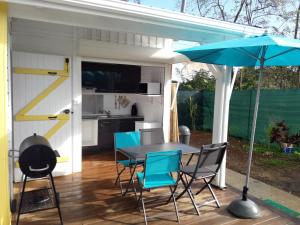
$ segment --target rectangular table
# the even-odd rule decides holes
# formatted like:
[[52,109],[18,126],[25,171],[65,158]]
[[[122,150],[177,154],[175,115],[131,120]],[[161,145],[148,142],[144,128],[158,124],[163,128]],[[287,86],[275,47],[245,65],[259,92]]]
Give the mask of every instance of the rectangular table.
[[[189,154],[193,155],[195,153],[199,153],[201,149],[180,143],[174,143],[170,142],[170,143],[157,144],[153,145],[143,145],[134,147],[122,148],[118,149],[121,153],[125,155],[129,158],[134,161],[143,160],[146,158],[146,154],[150,152],[158,152],[174,150],[181,150],[183,155],[184,154]],[[128,188],[133,182],[133,178],[136,168],[137,164],[136,163],[132,172],[129,180],[129,184],[126,189],[126,190],[123,195],[124,195],[128,192]],[[192,157],[190,157],[189,162],[191,158]]]
[[181,150],[182,154],[186,154],[199,153],[201,149],[187,145],[180,143],[174,143],[170,142],[170,143],[157,144],[153,145],[144,145],[133,147],[124,148],[120,148],[119,151],[128,157],[133,160],[141,160],[145,159],[147,153],[152,152],[157,152],[175,150]]

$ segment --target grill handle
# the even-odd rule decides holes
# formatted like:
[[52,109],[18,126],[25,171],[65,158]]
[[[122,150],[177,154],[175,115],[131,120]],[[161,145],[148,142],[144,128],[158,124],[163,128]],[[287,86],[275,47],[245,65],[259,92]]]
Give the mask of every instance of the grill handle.
[[29,170],[32,172],[40,172],[45,171],[49,169],[49,164],[47,164],[47,166],[43,168],[35,169],[30,166],[29,165]]

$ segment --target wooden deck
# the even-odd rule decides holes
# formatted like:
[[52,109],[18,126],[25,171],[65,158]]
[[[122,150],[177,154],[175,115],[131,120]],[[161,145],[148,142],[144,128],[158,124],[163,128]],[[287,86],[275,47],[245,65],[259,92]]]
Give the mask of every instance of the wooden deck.
[[[134,194],[131,193],[125,197],[121,197],[119,188],[114,186],[114,181],[116,176],[114,162],[112,153],[104,153],[96,155],[89,155],[84,157],[83,172],[67,176],[55,178],[56,186],[57,190],[60,194],[61,207],[64,224],[76,225],[86,224],[90,225],[121,224],[143,224],[143,214],[137,210]],[[205,206],[200,209],[202,215],[198,217],[187,195],[178,201],[178,207],[180,214],[180,224],[229,225],[270,225],[298,224],[297,221],[291,219],[280,213],[272,211],[264,206],[261,206],[262,212],[262,217],[255,220],[242,220],[234,217],[227,212],[226,208],[230,201],[236,198],[241,194],[229,188],[225,191],[215,190],[222,207],[218,209],[213,205],[209,206]],[[168,196],[168,189],[159,189],[145,194],[146,200],[155,200],[150,206],[146,204],[147,211],[149,218],[149,224],[177,224],[173,203],[165,205],[164,202]],[[43,211],[21,215],[20,225],[54,225],[59,224],[58,214],[56,209]],[[208,190],[197,197],[199,204],[209,197]],[[32,181],[29,186],[32,187],[42,186],[44,181]]]

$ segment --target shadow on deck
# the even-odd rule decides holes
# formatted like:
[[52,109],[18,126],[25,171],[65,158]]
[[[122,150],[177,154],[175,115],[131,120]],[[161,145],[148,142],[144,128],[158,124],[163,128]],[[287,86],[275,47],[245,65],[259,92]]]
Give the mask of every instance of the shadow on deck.
[[[122,224],[143,224],[143,214],[139,212],[136,206],[136,201],[133,193],[129,193],[126,197],[121,197],[119,188],[114,185],[116,175],[114,162],[112,153],[104,152],[105,153],[87,155],[83,157],[83,172],[71,175],[55,178],[56,187],[60,195],[61,208],[64,224],[76,225],[83,224],[89,225]],[[240,193],[230,187],[225,190],[216,189],[216,194],[221,204],[221,208],[216,208],[214,204],[200,208],[201,216],[197,215],[187,195],[178,200],[178,208],[180,215],[180,224],[229,225],[251,225],[258,224],[263,225],[272,224],[277,225],[290,224],[298,224],[298,222],[281,213],[272,210],[264,206],[262,202],[258,202],[262,210],[262,217],[255,220],[242,220],[234,217],[227,212],[226,208],[232,200],[239,197]],[[173,203],[165,204],[169,194],[168,189],[159,189],[149,192],[147,192],[145,196],[146,201],[153,200],[153,203],[146,205],[147,211],[147,215],[153,218],[149,219],[149,224],[177,224]],[[21,215],[20,225],[52,225],[59,224],[59,220],[56,208],[44,211]],[[198,203],[205,202],[210,196],[208,190],[197,196]],[[36,187],[45,185],[45,181],[37,181],[29,182],[29,187]],[[15,219],[15,214],[12,218]]]

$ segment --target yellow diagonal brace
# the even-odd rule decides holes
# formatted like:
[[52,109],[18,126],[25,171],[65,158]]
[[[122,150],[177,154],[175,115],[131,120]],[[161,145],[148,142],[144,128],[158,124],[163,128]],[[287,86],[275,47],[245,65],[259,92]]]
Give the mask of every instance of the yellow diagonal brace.
[[48,75],[57,76],[69,76],[68,72],[67,72],[63,70],[54,70],[38,69],[24,68],[20,67],[16,67],[15,69],[14,67],[14,73],[17,74],[22,74],[39,75],[45,75],[50,76]]
[[16,114],[16,120],[21,117],[21,118],[25,116],[26,118],[26,114],[33,108],[38,104],[45,98],[54,90],[69,77],[60,77],[56,79],[49,87],[44,90],[28,104],[23,108]]
[[69,115],[63,114],[54,115],[50,114],[42,115],[28,115],[27,113],[31,110],[37,105],[52,92],[60,85],[69,77],[69,72],[68,67],[69,59],[65,59],[64,70],[49,70],[43,69],[21,68],[14,68],[14,73],[17,74],[43,75],[47,75],[60,76],[53,83],[44,90],[29,103],[16,114],[15,119],[17,121],[32,121],[55,120],[59,120],[44,136],[45,138],[49,139],[70,119]]
[[62,120],[58,121],[45,135],[44,133],[44,137],[48,140],[63,126],[63,125],[69,120]]
[[50,76],[48,75],[55,76],[67,77],[69,76],[69,72],[68,67],[69,60],[70,59],[66,58],[64,64],[64,69],[62,70],[56,70],[38,69],[28,68],[18,67],[13,68],[14,74],[21,74],[38,75],[45,75]]
[[50,114],[48,115],[16,115],[15,120],[18,121],[37,121],[54,120],[69,120],[70,116],[66,114],[62,114],[54,115]]

